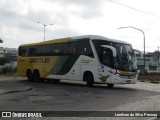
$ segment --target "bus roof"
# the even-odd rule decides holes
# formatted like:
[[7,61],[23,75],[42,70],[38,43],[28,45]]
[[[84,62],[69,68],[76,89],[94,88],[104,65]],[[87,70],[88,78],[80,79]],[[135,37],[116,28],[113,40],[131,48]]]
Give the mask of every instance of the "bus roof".
[[75,39],[89,38],[92,39],[98,39],[110,41],[118,43],[126,44],[130,44],[130,43],[125,41],[114,39],[109,38],[98,35],[86,35],[82,36],[78,36],[72,37],[70,38],[74,40]]
[[61,38],[49,40],[41,42],[27,44],[19,45],[21,46],[19,47],[24,46],[39,45],[44,44],[59,43],[71,41],[73,41],[77,39],[89,38],[92,39],[98,39],[103,40],[110,41],[118,43],[127,44],[131,44],[129,43],[121,40],[117,40],[109,38],[108,38],[98,35],[82,35],[84,36],[79,36],[71,37]]

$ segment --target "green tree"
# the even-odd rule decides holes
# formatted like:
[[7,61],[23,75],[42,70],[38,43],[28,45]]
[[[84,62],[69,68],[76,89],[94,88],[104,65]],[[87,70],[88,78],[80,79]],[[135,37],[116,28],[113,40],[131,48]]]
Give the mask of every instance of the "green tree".
[[0,59],[0,65],[4,65],[5,63],[9,63],[9,59],[5,58],[7,57],[3,57],[1,58]]

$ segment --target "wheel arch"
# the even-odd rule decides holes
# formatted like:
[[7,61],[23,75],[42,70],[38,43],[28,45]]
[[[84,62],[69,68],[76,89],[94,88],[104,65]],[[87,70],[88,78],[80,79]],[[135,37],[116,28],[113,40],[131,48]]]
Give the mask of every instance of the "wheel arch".
[[94,76],[93,71],[89,70],[85,70],[83,73],[82,80],[85,81],[86,81],[85,78],[86,75],[90,73],[91,73],[94,79],[95,79]]
[[34,73],[38,73],[41,78],[41,74],[39,70],[38,69],[34,69],[33,71],[33,75]]
[[29,68],[27,68],[26,73],[26,78],[29,71],[30,72],[33,74],[33,71]]

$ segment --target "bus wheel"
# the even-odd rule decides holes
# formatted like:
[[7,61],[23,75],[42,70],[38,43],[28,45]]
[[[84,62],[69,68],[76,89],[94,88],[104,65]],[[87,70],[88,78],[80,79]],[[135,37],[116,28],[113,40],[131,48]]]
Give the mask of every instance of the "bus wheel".
[[114,84],[107,84],[108,88],[113,88]]
[[31,70],[27,70],[26,75],[26,76],[28,80],[29,81],[33,81],[33,77],[32,72]]
[[40,82],[41,78],[40,80],[40,74],[38,70],[34,70],[33,75],[33,80],[36,82]]
[[94,78],[91,72],[88,72],[84,74],[84,78],[88,87],[92,87],[94,83]]

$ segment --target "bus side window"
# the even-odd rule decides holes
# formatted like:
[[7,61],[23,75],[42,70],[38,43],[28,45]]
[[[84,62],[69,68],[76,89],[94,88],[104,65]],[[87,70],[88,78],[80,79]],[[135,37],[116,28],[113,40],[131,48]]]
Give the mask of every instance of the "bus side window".
[[22,57],[27,56],[27,48],[24,47],[20,47],[19,50],[19,56],[24,56]]
[[58,44],[54,44],[54,52],[53,50],[54,53],[52,54],[57,55],[62,55],[63,53],[63,43],[56,43]]
[[32,47],[30,47],[28,52],[28,56],[36,56],[36,48]]
[[48,44],[44,45],[42,45],[41,48],[42,53],[40,53],[44,56],[52,55],[52,46]]
[[76,53],[76,42],[66,42],[68,43],[64,43],[64,50],[63,50],[65,55],[75,55]]
[[23,48],[21,47],[19,47],[19,54],[18,52],[19,56],[22,56],[23,52]]
[[94,57],[93,54],[89,41],[90,40],[85,41],[81,40],[83,41],[77,42],[78,43],[77,50],[77,54],[82,55],[86,55],[92,57]]
[[41,56],[42,54],[42,47],[43,46],[39,45],[37,46],[36,47],[36,56]]

